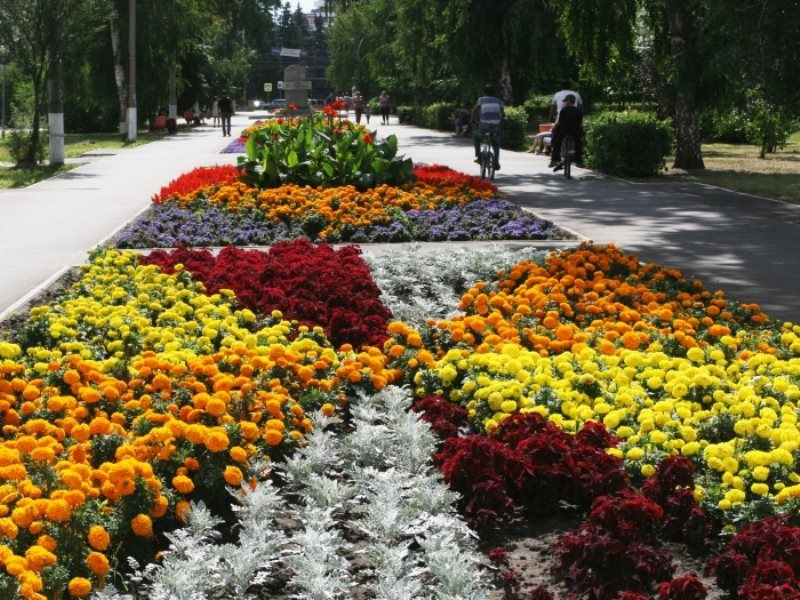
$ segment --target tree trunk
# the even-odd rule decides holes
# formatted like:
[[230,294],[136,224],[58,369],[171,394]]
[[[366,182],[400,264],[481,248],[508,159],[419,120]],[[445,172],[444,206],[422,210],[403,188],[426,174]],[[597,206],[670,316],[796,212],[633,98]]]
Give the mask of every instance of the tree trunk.
[[690,169],[704,169],[704,165],[696,116],[692,102],[692,94],[687,92],[694,89],[694,82],[690,80],[690,70],[685,63],[689,60],[687,53],[687,46],[686,25],[688,13],[686,0],[667,0],[667,9],[671,38],[671,50],[673,61],[676,67],[675,119],[676,131],[676,153],[673,168]]
[[689,106],[685,96],[679,92],[675,99],[676,148],[673,168],[688,169],[705,169],[702,153],[700,137],[695,113]]
[[114,70],[114,74],[120,111],[119,130],[121,134],[127,134],[127,112],[128,108],[127,97],[127,85],[124,65],[122,59],[121,44],[119,26],[119,16],[115,8],[113,0],[108,2],[109,14],[109,25],[111,41]]

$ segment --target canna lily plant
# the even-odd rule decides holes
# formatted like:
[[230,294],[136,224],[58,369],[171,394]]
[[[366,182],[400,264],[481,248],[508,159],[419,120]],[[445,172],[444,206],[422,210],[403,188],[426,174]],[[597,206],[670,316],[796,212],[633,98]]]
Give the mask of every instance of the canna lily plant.
[[374,132],[348,121],[334,121],[332,117],[315,114],[303,119],[278,119],[250,131],[245,147],[245,155],[238,158],[238,165],[243,173],[242,180],[258,188],[276,187],[288,183],[318,187],[327,187],[351,184],[363,191],[381,184],[399,185],[412,179],[413,161],[397,155],[398,143],[395,135],[378,141]]

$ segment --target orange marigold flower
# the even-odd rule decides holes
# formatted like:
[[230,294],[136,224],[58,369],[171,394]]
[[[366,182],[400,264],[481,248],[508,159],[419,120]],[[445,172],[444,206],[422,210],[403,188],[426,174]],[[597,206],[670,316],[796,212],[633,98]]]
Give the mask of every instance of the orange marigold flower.
[[172,480],[172,485],[179,493],[183,494],[187,494],[191,493],[194,489],[194,484],[191,478],[185,475],[176,475]]
[[100,525],[92,525],[87,535],[87,540],[89,544],[93,549],[101,551],[105,550],[110,545],[110,536],[104,527]]
[[149,538],[153,536],[152,521],[150,517],[142,513],[138,513],[130,522],[132,531],[139,537],[145,537]]
[[64,499],[59,498],[59,499],[50,500],[47,504],[46,512],[45,514],[48,519],[57,522],[64,522],[70,519],[72,512],[72,508],[68,502]]
[[81,577],[75,577],[68,582],[68,591],[70,595],[79,598],[88,596],[92,590],[92,584],[88,579]]
[[281,443],[283,436],[282,432],[274,429],[267,429],[264,434],[264,438],[267,444],[271,446],[275,446]]
[[43,547],[38,545],[32,545],[26,550],[25,555],[26,559],[28,560],[29,568],[35,571],[40,572],[44,567],[54,565],[57,561],[55,554]]
[[238,467],[232,466],[227,466],[224,471],[223,476],[225,480],[229,485],[237,487],[241,485],[243,479],[243,475],[241,471]]
[[89,553],[86,559],[86,563],[93,574],[98,577],[103,577],[109,572],[109,562],[106,556],[99,552],[94,551]]
[[176,515],[179,520],[183,520],[186,512],[190,509],[190,502],[183,500],[185,501],[180,501],[176,504],[175,511]]
[[229,455],[233,461],[239,462],[243,462],[247,461],[248,456],[246,450],[240,446],[235,446],[230,449]]
[[210,430],[208,434],[203,441],[204,444],[207,449],[213,452],[221,452],[227,449],[229,445],[229,439],[227,434],[224,429],[218,428]]

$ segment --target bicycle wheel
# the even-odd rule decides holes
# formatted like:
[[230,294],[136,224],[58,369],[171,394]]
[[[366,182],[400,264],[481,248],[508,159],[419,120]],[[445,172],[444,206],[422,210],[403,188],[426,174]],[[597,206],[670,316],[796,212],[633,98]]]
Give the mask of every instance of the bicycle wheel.
[[487,174],[489,179],[493,180],[495,176],[495,165],[496,163],[493,151],[488,151],[486,160],[487,164]]
[[487,178],[488,172],[488,164],[489,158],[487,155],[487,150],[483,149],[480,156],[480,175],[482,179]]

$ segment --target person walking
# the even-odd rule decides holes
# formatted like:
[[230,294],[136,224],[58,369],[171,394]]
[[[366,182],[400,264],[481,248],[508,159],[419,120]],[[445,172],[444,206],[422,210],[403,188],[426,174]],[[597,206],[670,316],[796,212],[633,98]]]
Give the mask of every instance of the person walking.
[[224,91],[217,103],[223,131],[223,137],[231,135],[231,118],[234,112],[233,101],[227,93]]
[[380,93],[379,99],[379,106],[383,125],[389,125],[389,117],[391,109],[391,102],[388,94],[385,90]]
[[360,91],[356,90],[353,95],[352,100],[352,105],[354,109],[355,113],[355,119],[357,124],[360,124],[363,111],[364,107],[364,99]]
[[219,98],[215,96],[212,101],[211,106],[212,127],[218,127],[220,123],[218,102]]

